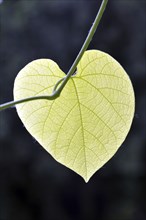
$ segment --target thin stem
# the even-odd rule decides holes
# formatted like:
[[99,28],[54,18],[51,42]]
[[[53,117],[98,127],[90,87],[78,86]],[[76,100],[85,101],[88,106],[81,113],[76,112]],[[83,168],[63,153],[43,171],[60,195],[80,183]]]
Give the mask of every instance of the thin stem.
[[82,47],[78,55],[75,60],[66,76],[57,91],[58,92],[60,93],[63,89],[66,84],[74,72],[76,68],[84,53],[88,47],[93,37],[98,26],[103,14],[107,4],[108,0],[103,0],[99,10],[94,21],[92,26]]
[[57,90],[57,88],[62,81],[63,81],[65,77],[64,77],[60,79],[55,85],[53,89],[53,92],[56,92]]
[[37,96],[26,98],[20,100],[8,102],[4,104],[0,105],[0,110],[3,110],[9,108],[18,104],[24,103],[30,101],[41,100],[45,99],[46,100],[53,100],[55,99],[60,95],[55,92],[50,95],[48,96]]
[[[108,0],[103,0],[99,10],[94,21],[92,26],[82,47],[74,62],[68,72],[66,76],[62,79],[58,81],[54,87],[53,92],[50,96],[39,96],[31,97],[23,99],[17,101],[13,101],[0,105],[0,111],[8,108],[18,104],[30,101],[38,100],[43,99],[49,100],[53,100],[59,97],[61,92],[74,72],[76,68],[84,53],[88,47],[93,37],[101,19],[107,4]],[[57,88],[60,83],[62,83],[61,84],[57,90]]]

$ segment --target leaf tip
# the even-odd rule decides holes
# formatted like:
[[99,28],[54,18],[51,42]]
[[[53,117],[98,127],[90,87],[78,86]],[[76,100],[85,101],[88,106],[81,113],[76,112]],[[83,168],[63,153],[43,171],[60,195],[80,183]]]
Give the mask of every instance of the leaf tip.
[[91,177],[92,176],[86,177],[88,176],[82,176],[83,180],[84,178],[85,183],[88,183]]

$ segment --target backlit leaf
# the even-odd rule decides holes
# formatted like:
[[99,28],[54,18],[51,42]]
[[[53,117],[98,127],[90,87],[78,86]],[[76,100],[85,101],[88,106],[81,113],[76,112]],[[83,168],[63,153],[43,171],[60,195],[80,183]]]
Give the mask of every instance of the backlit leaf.
[[[29,133],[60,163],[70,168],[83,177],[86,182],[90,179],[90,177],[114,155],[125,139],[131,126],[134,113],[134,94],[131,82],[125,71],[117,61],[107,54],[97,50],[90,50],[85,52],[77,67],[77,74],[71,78],[63,90],[60,97],[55,100],[37,100],[17,105],[17,111],[19,116]],[[14,99],[16,100],[32,96],[46,95],[50,95],[54,86],[58,80],[66,76],[54,61],[47,59],[39,59],[30,63],[21,70],[15,80],[14,89]]]

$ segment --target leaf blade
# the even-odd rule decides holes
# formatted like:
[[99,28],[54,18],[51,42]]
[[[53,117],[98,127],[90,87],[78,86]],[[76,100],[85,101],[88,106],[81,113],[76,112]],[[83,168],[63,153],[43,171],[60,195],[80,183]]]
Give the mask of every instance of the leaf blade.
[[[49,101],[45,100],[35,101],[18,105],[17,108],[18,114],[24,124],[31,135],[35,137],[38,142],[60,163],[68,167],[83,177],[87,183],[90,177],[114,155],[125,139],[131,126],[134,113],[134,94],[131,82],[125,71],[118,62],[109,55],[103,52],[95,50],[91,50],[85,52],[77,67],[77,74],[71,78],[63,90],[59,99]],[[49,95],[53,85],[65,75],[59,68],[57,64],[50,60],[37,60],[27,65],[18,75],[15,81],[14,90],[14,96],[15,100],[39,94],[42,95]],[[43,65],[50,67],[44,71]],[[35,84],[35,91],[33,85],[33,84]],[[33,90],[33,95],[31,90]]]

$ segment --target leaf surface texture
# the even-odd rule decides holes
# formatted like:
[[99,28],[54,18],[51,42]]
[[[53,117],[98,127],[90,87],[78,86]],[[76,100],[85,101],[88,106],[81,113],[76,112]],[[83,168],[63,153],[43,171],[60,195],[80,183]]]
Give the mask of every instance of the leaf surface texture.
[[[130,80],[124,69],[116,60],[106,53],[96,50],[87,50],[84,54],[77,67],[77,74],[71,78],[63,90],[59,98],[52,100],[37,100],[17,105],[17,111],[20,118],[28,131],[57,161],[71,169],[83,177],[86,182],[90,179],[90,177],[114,155],[125,139],[131,126],[134,113],[134,94],[132,85]],[[14,100],[26,98],[31,96],[50,95],[54,86],[65,74],[54,61],[47,59],[40,59],[31,62],[20,71],[15,80],[14,87]]]

